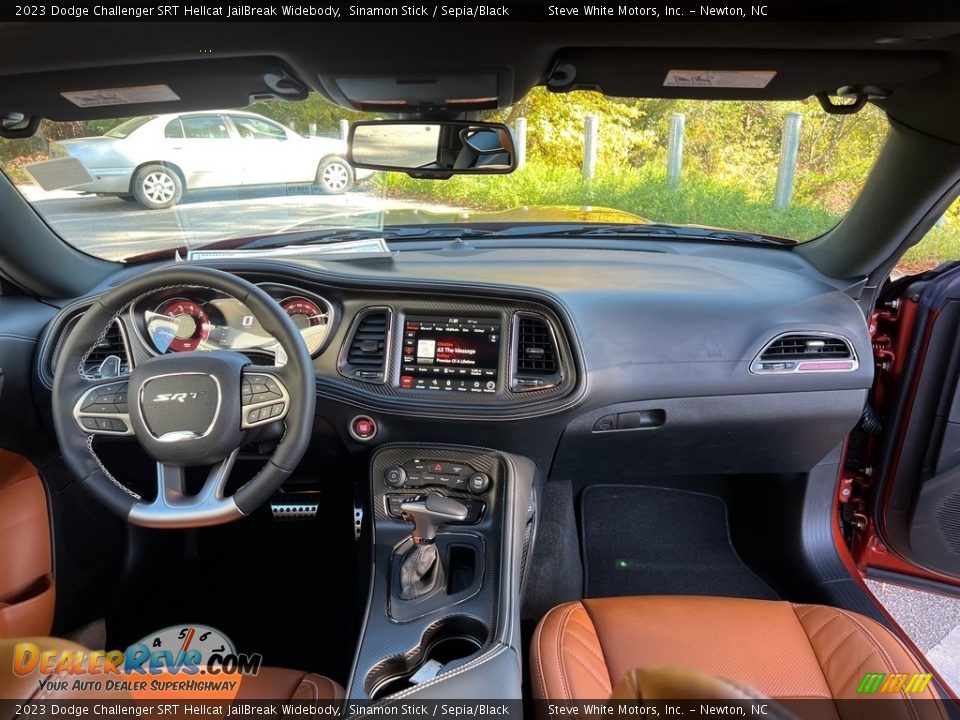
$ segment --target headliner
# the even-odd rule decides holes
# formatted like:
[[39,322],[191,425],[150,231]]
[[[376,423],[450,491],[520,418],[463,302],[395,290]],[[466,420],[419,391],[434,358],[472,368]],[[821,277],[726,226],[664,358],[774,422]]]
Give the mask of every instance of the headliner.
[[[77,108],[60,97],[63,91],[164,83],[175,89],[181,102],[122,106],[124,115],[244,106],[253,94],[266,93],[263,72],[282,70],[342,104],[345,99],[331,92],[330,78],[365,75],[394,77],[406,74],[441,73],[455,67],[459,74],[486,73],[500,77],[499,105],[513,104],[535,85],[544,83],[557,60],[572,62],[577,68],[576,86],[597,87],[611,94],[645,97],[674,97],[780,99],[803,97],[843,85],[878,85],[891,93],[878,103],[897,121],[922,132],[960,144],[960,22],[762,22],[737,23],[489,22],[475,23],[354,22],[335,25],[304,22],[0,23],[0,112],[26,112],[57,120],[117,116],[117,107]],[[715,91],[662,87],[665,68],[685,66],[689,69],[775,69],[778,77],[765,90]],[[463,38],[487,38],[467,49]],[[877,43],[878,38],[902,38],[899,43]],[[200,47],[214,51],[200,55]]]

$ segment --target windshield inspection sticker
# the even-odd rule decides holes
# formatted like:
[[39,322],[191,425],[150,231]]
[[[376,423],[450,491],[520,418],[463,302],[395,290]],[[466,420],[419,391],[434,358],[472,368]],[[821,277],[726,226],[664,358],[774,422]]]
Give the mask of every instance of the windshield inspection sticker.
[[776,75],[776,71],[753,71],[745,70],[741,71],[715,70],[688,70],[670,69],[663,83],[664,86],[679,87],[730,88],[739,88],[758,89],[765,88]]
[[392,252],[383,238],[370,238],[361,240],[334,242],[328,245],[312,245],[254,249],[189,250],[187,260],[202,260],[232,258],[249,258],[278,257],[295,255],[308,256],[319,256],[329,260],[376,259],[392,257]]
[[155,85],[63,92],[59,94],[77,106],[81,108],[172,101],[181,99],[168,85]]

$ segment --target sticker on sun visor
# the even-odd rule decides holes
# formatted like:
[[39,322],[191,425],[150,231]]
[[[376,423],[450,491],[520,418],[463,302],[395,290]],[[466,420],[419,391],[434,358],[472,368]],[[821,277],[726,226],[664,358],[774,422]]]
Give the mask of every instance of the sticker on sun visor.
[[679,87],[726,88],[741,88],[756,89],[765,88],[776,75],[776,71],[751,71],[747,70],[739,71],[717,70],[686,70],[670,69],[663,83],[664,86]]
[[157,85],[126,87],[64,92],[60,93],[65,99],[82,108],[159,102],[180,100],[179,96],[167,85],[161,84]]

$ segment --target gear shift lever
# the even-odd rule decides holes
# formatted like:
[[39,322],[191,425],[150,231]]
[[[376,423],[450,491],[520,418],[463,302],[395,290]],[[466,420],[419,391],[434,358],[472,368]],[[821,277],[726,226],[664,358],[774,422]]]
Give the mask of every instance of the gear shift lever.
[[465,520],[468,514],[468,508],[459,501],[436,494],[430,494],[423,500],[403,502],[400,507],[403,518],[414,523],[414,528],[411,534],[413,548],[407,552],[401,563],[399,577],[399,597],[403,600],[416,600],[432,594],[445,585],[445,572],[435,541],[439,527],[445,523]]
[[433,543],[440,525],[449,522],[461,522],[467,518],[468,508],[462,503],[454,499],[437,494],[428,494],[425,500],[403,502],[400,507],[404,519],[413,522],[415,526],[411,534],[413,542],[418,545],[424,543]]

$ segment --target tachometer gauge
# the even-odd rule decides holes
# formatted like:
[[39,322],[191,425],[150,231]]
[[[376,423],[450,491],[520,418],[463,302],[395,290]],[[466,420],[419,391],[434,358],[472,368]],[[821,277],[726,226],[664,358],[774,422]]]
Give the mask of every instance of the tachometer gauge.
[[281,306],[284,310],[291,318],[298,329],[303,330],[308,328],[327,324],[329,320],[328,313],[320,309],[317,304],[310,300],[300,297],[293,297],[282,302]]
[[161,353],[169,351],[180,352],[196,350],[209,335],[211,326],[209,318],[201,306],[195,302],[184,299],[174,299],[165,302],[157,308],[156,313],[173,321],[175,325],[171,327],[155,322],[148,322],[148,331],[154,344]]
[[321,347],[327,334],[330,317],[330,311],[322,308],[314,301],[301,296],[294,296],[281,301],[281,307],[289,315],[295,326],[299,329],[311,355],[315,354]]

